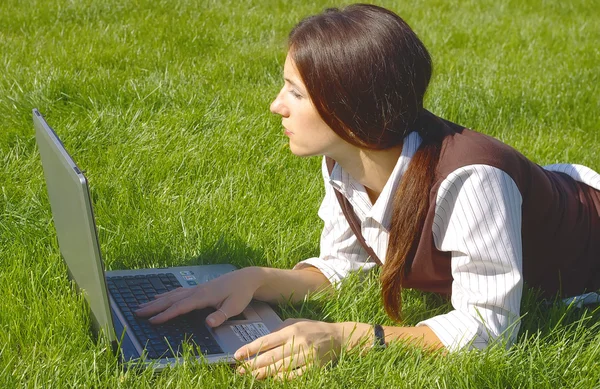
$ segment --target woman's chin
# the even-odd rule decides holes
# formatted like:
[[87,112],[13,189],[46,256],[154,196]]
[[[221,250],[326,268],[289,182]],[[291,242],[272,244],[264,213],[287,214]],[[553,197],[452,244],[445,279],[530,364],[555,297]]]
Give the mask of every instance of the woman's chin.
[[320,154],[313,152],[309,152],[311,151],[302,148],[296,147],[291,143],[289,145],[291,153],[299,157],[308,157],[318,155]]
[[306,156],[306,155],[305,151],[301,148],[298,147],[291,142],[290,141],[289,146],[291,153],[297,156],[301,157]]

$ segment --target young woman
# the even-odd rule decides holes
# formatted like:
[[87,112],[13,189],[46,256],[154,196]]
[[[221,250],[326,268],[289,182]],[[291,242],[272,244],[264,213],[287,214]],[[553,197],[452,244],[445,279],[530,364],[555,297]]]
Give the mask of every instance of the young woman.
[[353,348],[407,338],[425,347],[453,350],[470,347],[482,348],[497,340],[511,345],[518,331],[523,283],[539,289],[544,297],[568,297],[600,289],[600,175],[585,167],[574,165],[554,165],[543,169],[499,141],[438,118],[423,108],[423,100],[431,75],[431,58],[420,40],[403,20],[388,10],[370,5],[351,5],[342,10],[331,9],[301,21],[290,34],[288,55],[284,67],[284,86],[270,107],[273,113],[280,115],[292,152],[300,156],[322,156],[326,194],[319,212],[325,224],[321,239],[321,256],[303,261],[292,270],[253,267],[241,269],[197,287],[172,291],[141,307],[137,313],[159,323],[196,308],[216,307],[206,322],[214,327],[242,311],[252,298],[273,303],[286,300],[301,301],[307,293],[331,287],[352,271],[371,269],[379,260],[383,265],[381,279],[384,307],[392,319],[400,319],[402,288],[414,288],[450,295],[454,311],[422,321],[416,327],[380,326],[364,323],[330,323],[301,320],[286,321],[282,328],[239,349],[234,357],[249,360],[244,369],[261,378],[291,370],[300,375],[313,362],[323,363],[335,357],[342,347]]

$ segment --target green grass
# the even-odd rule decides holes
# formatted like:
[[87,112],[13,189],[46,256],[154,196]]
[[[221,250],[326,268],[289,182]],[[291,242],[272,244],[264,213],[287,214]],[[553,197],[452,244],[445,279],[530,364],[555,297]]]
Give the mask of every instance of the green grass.
[[[89,332],[90,318],[85,303],[72,289],[58,250],[31,121],[31,108],[40,109],[90,178],[104,260],[109,269],[224,262],[288,268],[300,260],[317,254],[321,224],[316,213],[323,193],[319,158],[299,159],[290,154],[278,120],[267,108],[280,87],[287,32],[303,17],[333,4],[320,1],[64,0],[3,0],[0,4],[0,298],[0,387],[281,387],[600,388],[600,312],[556,306],[543,307],[530,298],[523,302],[525,317],[519,341],[508,352],[496,346],[484,352],[463,352],[440,357],[400,344],[362,356],[344,354],[335,367],[318,369],[290,383],[260,382],[233,374],[228,366],[204,366],[191,361],[155,376],[151,371],[124,371],[103,340],[95,341]],[[578,162],[600,171],[600,8],[595,0],[420,1],[379,3],[401,14],[421,36],[435,60],[435,72],[426,105],[438,115],[503,139],[540,164]],[[376,274],[361,282],[352,278],[332,300],[318,295],[299,307],[280,306],[282,316],[389,323],[380,304]],[[434,296],[408,290],[404,295],[408,325],[450,308]]]

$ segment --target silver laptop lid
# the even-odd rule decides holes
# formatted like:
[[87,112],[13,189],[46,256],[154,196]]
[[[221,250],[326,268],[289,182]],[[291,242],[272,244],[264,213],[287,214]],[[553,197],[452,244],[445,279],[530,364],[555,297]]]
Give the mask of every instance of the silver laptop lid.
[[82,291],[90,306],[95,327],[106,334],[111,342],[116,340],[107,294],[104,274],[97,234],[88,188],[87,180],[65,149],[59,138],[46,122],[38,110],[33,109],[33,120],[36,133],[36,139],[41,157],[54,223],[57,234],[60,251],[72,278]]

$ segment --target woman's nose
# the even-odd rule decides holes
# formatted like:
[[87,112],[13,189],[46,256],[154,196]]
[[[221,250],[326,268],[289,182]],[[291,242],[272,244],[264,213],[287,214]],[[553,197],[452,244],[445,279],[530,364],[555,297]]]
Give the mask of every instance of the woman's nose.
[[287,108],[284,103],[280,92],[273,101],[270,106],[270,111],[274,114],[278,114],[282,116],[287,116],[289,113]]

